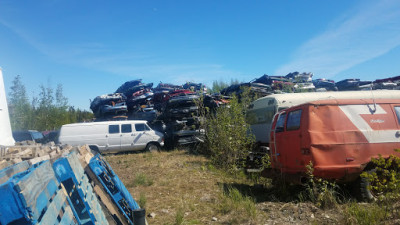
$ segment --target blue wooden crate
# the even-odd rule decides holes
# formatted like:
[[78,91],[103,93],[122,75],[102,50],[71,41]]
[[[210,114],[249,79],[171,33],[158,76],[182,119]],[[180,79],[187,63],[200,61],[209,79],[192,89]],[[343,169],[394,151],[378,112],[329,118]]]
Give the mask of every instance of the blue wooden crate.
[[109,196],[111,196],[114,202],[125,217],[129,223],[133,224],[135,219],[134,216],[140,208],[137,203],[131,195],[117,175],[114,172],[109,165],[101,155],[99,153],[90,160],[89,167],[94,174],[101,183],[104,188]]
[[73,224],[77,221],[67,213],[71,211],[68,205],[67,196],[62,192],[60,184],[56,178],[49,161],[43,161],[43,162],[36,164],[27,170],[14,175],[6,182],[0,185],[0,223],[5,225],[10,223],[17,224],[58,224],[64,219],[67,223],[64,224]]
[[73,151],[65,157],[59,159],[53,163],[53,168],[55,172],[57,178],[63,185],[67,192],[69,196],[73,212],[75,216],[80,224],[108,224],[104,214],[99,203],[96,195],[95,195],[87,177],[85,174],[75,151]]
[[0,171],[0,184],[4,183],[5,182],[14,175],[18,173],[22,172],[26,170],[30,167],[28,162],[27,161],[23,161],[23,162],[18,163],[5,168],[1,170]]
[[60,188],[50,203],[47,208],[43,215],[38,224],[44,225],[61,224],[69,225],[74,224],[78,224],[78,223],[75,217],[69,204],[68,198],[63,192]]

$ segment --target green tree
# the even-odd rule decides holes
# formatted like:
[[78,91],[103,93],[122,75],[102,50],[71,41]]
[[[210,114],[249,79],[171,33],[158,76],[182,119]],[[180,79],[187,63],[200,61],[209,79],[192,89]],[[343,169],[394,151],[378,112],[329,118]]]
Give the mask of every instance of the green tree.
[[20,75],[17,75],[12,82],[11,90],[9,94],[10,119],[11,125],[13,130],[20,130],[29,129],[31,124],[31,114],[32,109],[27,96],[26,89],[21,80]]
[[63,88],[61,84],[58,84],[55,92],[51,86],[45,87],[42,85],[39,86],[40,91],[38,96],[33,96],[30,102],[26,93],[26,89],[21,80],[21,78],[18,74],[13,81],[9,95],[10,117],[13,130],[23,130],[32,129],[41,131],[48,130],[58,129],[64,124],[72,123],[76,122],[89,121],[93,119],[93,113],[84,110],[76,109],[68,105],[68,99],[63,94]]
[[220,80],[218,82],[217,80],[213,81],[211,91],[210,89],[211,93],[217,93],[224,89],[225,88],[229,87],[231,85],[235,84],[239,84],[240,82],[236,79],[231,79],[230,83]]

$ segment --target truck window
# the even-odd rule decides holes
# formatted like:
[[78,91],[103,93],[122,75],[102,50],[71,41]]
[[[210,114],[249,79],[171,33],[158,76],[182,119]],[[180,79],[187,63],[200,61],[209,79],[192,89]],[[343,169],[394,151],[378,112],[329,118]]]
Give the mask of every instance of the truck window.
[[119,125],[109,125],[109,133],[111,134],[115,133],[119,133]]
[[397,117],[399,125],[400,123],[400,106],[398,106],[394,107]]
[[122,124],[121,127],[121,132],[124,133],[130,133],[132,132],[132,128],[131,124]]
[[300,128],[300,127],[301,116],[302,110],[295,110],[297,111],[293,111],[288,114],[287,124],[286,126],[286,130],[296,130]]
[[284,126],[286,115],[286,113],[281,113],[283,114],[280,114],[276,124],[275,132],[283,132],[284,130]]

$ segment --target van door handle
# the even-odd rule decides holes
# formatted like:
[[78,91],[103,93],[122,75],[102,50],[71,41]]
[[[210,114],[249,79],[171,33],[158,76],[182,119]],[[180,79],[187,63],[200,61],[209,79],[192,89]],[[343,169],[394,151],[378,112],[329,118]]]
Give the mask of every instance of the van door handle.
[[108,137],[108,135],[104,136],[107,137]]

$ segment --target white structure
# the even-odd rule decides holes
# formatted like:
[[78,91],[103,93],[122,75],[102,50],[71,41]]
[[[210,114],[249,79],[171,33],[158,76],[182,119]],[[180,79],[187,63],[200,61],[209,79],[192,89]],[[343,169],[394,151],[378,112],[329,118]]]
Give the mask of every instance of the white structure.
[[6,99],[6,94],[5,89],[2,72],[2,71],[0,67],[0,145],[5,146],[13,146],[15,143],[14,139],[13,139],[10,121],[9,116],[8,107]]

